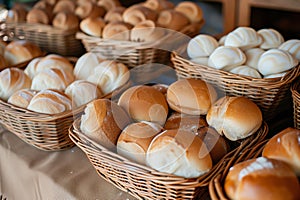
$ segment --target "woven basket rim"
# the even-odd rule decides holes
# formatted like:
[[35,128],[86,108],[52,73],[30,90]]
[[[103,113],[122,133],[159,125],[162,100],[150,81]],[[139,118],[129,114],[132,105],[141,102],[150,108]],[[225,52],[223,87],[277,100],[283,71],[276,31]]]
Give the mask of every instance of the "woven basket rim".
[[292,96],[299,99],[300,101],[300,91],[299,93],[300,85],[300,79],[297,80],[292,84],[290,89],[292,93]]

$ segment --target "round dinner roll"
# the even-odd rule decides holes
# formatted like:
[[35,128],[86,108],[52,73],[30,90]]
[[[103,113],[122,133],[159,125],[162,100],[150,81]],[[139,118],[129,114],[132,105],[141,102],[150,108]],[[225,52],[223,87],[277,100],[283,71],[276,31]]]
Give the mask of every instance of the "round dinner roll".
[[52,23],[53,27],[54,27],[65,30],[77,30],[79,27],[79,19],[74,13],[58,12],[54,17]]
[[197,57],[189,60],[191,61],[191,62],[202,65],[207,66],[208,66],[208,63],[209,57]]
[[64,91],[68,86],[70,84],[75,80],[75,78],[73,74],[61,69],[55,68],[50,68],[42,71],[35,75],[32,80],[31,89],[35,90],[54,89],[61,91]]
[[50,89],[45,89],[47,90],[42,90],[37,93],[31,100],[27,108],[29,110],[40,113],[49,114],[56,114],[71,110],[72,108],[72,103],[70,99],[62,92],[56,90]]
[[296,58],[286,51],[278,49],[270,49],[265,52],[261,55],[259,60],[258,63],[258,69],[261,74],[265,76],[267,75],[280,73],[291,69],[296,66],[297,66],[298,62]]
[[130,124],[126,127],[124,129],[119,136],[117,143],[117,153],[131,160],[140,164],[146,165],[146,153],[149,146],[153,138],[159,133],[164,129],[159,125],[160,124],[150,122],[142,121],[141,122],[137,122]]
[[96,84],[83,80],[76,80],[69,85],[67,87],[65,90],[65,94],[72,100],[72,107],[75,108],[76,108],[89,102],[95,99],[99,98],[103,96],[102,91],[98,88]]
[[28,61],[34,58],[42,55],[42,50],[36,45],[28,41],[24,40],[14,40],[16,41],[11,41],[6,47],[4,53],[4,57],[7,62],[8,65],[15,65],[23,62]]
[[116,21],[106,24],[106,25],[103,29],[102,33],[102,37],[105,39],[123,40],[124,41],[130,40],[130,30],[131,30],[133,26],[131,24],[121,21]]
[[144,6],[136,4],[129,7],[124,11],[122,17],[123,17],[123,21],[130,24],[134,26],[135,25],[143,21],[147,20],[156,21],[157,17],[157,12],[150,9]]
[[80,22],[80,27],[81,31],[82,31],[87,34],[93,36],[100,37],[102,36],[102,32],[106,24],[103,18],[101,17],[88,17],[84,19]]
[[87,104],[86,108],[84,109],[84,113],[81,117],[81,121],[80,128],[82,132],[98,143],[109,149],[115,149],[117,142],[119,136],[121,132],[127,125],[131,123],[131,119],[128,115],[122,108],[112,101],[108,99],[96,99]]
[[175,6],[173,2],[164,0],[146,0],[142,5],[151,9],[155,11],[159,12],[163,10],[169,9],[173,9]]
[[110,10],[105,14],[104,18],[105,22],[110,23],[108,22],[123,21],[123,14],[126,9],[126,8],[122,6],[117,6],[119,7],[116,7]]
[[164,37],[165,33],[165,30],[161,28],[156,27],[156,23],[150,20],[145,20],[135,25],[131,30],[130,39],[131,41],[144,42],[155,42],[160,40]]
[[226,46],[231,46],[240,48],[243,50],[250,48],[257,47],[262,43],[262,39],[260,35],[252,28],[250,27],[239,27],[227,34],[224,44]]
[[198,79],[181,79],[176,81],[170,85],[167,91],[167,101],[169,106],[174,110],[181,113],[193,115],[206,115],[211,106],[217,99],[217,93],[214,87],[202,80]]
[[211,127],[215,128],[217,132],[221,135],[223,135],[230,140],[234,141],[245,138],[255,133],[260,127],[263,122],[262,113],[260,109],[254,102],[243,96],[236,97],[230,96],[224,96],[216,101],[211,107],[208,112],[206,118],[208,123]]
[[279,73],[267,75],[263,76],[263,78],[279,78],[285,76],[287,72],[281,72],[283,73]]
[[275,135],[268,141],[263,150],[262,155],[263,156],[268,158],[280,160],[285,162],[292,167],[295,173],[299,176],[300,176],[300,142],[299,144],[300,138],[300,130],[296,129],[297,128],[288,127],[281,131]]
[[173,9],[167,9],[169,10],[164,10],[160,12],[156,21],[158,26],[169,29],[173,30],[178,31],[182,30],[183,28],[190,24],[190,22],[188,18],[183,14],[180,12]]
[[12,94],[9,98],[7,102],[11,104],[15,105],[22,108],[27,108],[30,102],[34,95],[36,95],[37,91],[29,89],[21,89]]
[[277,30],[270,28],[264,28],[266,29],[261,29],[256,32],[260,35],[261,39],[262,37],[262,42],[259,47],[263,49],[267,49],[278,48],[284,41],[284,39],[280,32],[277,31]]
[[289,52],[291,54],[299,61],[300,61],[300,40],[298,39],[292,39],[288,40],[282,43],[278,48]]
[[83,2],[82,2],[78,5],[77,6],[75,10],[75,15],[79,17],[78,18],[82,20],[89,17],[95,18],[98,17],[102,17],[104,16],[106,12],[105,8],[104,8],[101,6],[95,5],[97,4],[91,1],[85,1]]
[[130,116],[133,120],[138,121],[145,121],[154,122],[159,124],[163,126],[167,118],[168,112],[168,105],[165,96],[159,91],[151,86],[142,85],[138,85],[129,88],[123,92],[118,101],[118,105],[120,105]]
[[223,69],[227,71],[231,69],[230,68],[237,66],[242,65],[246,62],[246,57],[243,51],[237,47],[229,46],[219,46],[213,51],[209,57],[208,61],[208,65],[211,67],[218,69]]
[[158,171],[168,173],[187,178],[195,178],[208,172],[212,167],[212,161],[209,153],[206,146],[200,138],[194,134],[188,131],[180,129],[175,129],[171,130],[166,130],[154,137],[154,138],[150,144],[146,154],[146,164]]
[[234,200],[255,200],[262,199],[283,200],[281,199],[290,200],[295,200],[300,199],[299,181],[298,181],[297,177],[289,166],[285,163],[281,161],[273,159],[269,159],[262,157],[252,159],[240,162],[231,167],[225,179],[224,189],[229,199]]
[[262,78],[261,74],[254,68],[250,67],[246,65],[240,65],[242,66],[237,66],[229,70],[229,72],[236,74],[243,75],[243,76],[247,76],[255,78]]
[[26,22],[29,23],[33,23],[44,24],[49,25],[50,24],[52,20],[52,16],[50,12],[45,9],[37,8],[33,8],[29,10],[26,16]]
[[31,80],[24,72],[24,71],[18,68],[6,68],[0,72],[0,98],[5,101],[7,101],[10,96],[14,93],[19,90],[28,88],[28,90],[31,86]]
[[60,12],[75,13],[76,6],[76,2],[72,0],[60,0],[54,5],[53,12],[55,14]]
[[116,7],[122,6],[121,5],[121,4],[119,0],[98,0],[97,3],[97,5],[102,7],[105,8],[106,11],[108,11]]
[[266,51],[260,48],[251,48],[249,49],[248,49],[244,51],[246,58],[246,60],[245,65],[246,65],[253,68],[257,69],[258,67],[258,63],[260,56]]
[[25,7],[21,6],[17,6],[12,8],[7,11],[7,15],[5,19],[6,22],[9,23],[13,22],[14,23],[26,22],[26,17],[28,12]]
[[183,1],[179,3],[178,3],[176,7],[174,9],[179,12],[180,12],[186,16],[190,21],[191,23],[195,23],[200,22],[203,18],[203,12],[201,8],[196,2],[188,1]]
[[187,51],[188,56],[193,59],[193,58],[202,57],[206,57],[210,56],[213,51],[219,46],[218,41],[213,37],[209,35],[205,34],[199,34],[193,38],[188,42]]

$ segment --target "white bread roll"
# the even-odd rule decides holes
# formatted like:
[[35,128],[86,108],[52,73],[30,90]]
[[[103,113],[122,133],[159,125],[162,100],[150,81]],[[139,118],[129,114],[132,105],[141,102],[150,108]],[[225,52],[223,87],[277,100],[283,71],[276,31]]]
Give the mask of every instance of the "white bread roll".
[[224,46],[227,35],[223,35],[218,41],[219,45],[220,46]]
[[167,119],[168,111],[168,105],[165,96],[159,91],[151,86],[139,85],[138,86],[134,86],[124,91],[120,97],[118,101],[118,105],[120,105],[130,116],[133,120],[138,121],[145,121],[154,122],[163,125]]
[[256,32],[260,35],[261,39],[262,37],[262,42],[259,47],[263,49],[265,49],[278,48],[284,41],[284,39],[280,32],[277,31],[277,30],[270,28],[264,28],[266,29],[261,29]]
[[33,97],[37,92],[37,91],[29,89],[21,89],[12,94],[9,98],[7,102],[11,104],[15,105],[22,108],[27,108],[30,102]]
[[203,34],[199,34],[193,38],[188,42],[187,51],[189,57],[193,59],[193,58],[202,57],[206,57],[210,56],[213,51],[219,46],[218,41],[213,37],[209,35]]
[[153,138],[164,129],[158,124],[150,122],[143,121],[141,122],[137,122],[130,124],[124,128],[124,129],[119,136],[117,143],[117,153],[131,160],[140,164],[146,165],[146,153],[149,146]]
[[175,6],[173,2],[166,0],[146,0],[142,5],[151,9],[155,11],[159,12],[163,10],[169,9],[173,9]]
[[166,130],[159,134],[154,138],[149,146],[146,156],[146,161],[149,166],[159,171],[168,173],[187,178],[194,178],[204,174],[208,172],[212,167],[212,161],[209,153],[206,146],[200,138],[194,134],[188,131],[182,130],[175,129],[171,130]]
[[130,39],[130,30],[132,29],[132,25],[124,22],[122,21],[115,21],[107,24],[106,25],[103,29],[102,33],[102,37],[105,39],[108,39],[121,40],[125,41]]
[[236,74],[243,75],[243,76],[247,76],[255,78],[262,78],[261,74],[254,68],[250,67],[246,65],[240,65],[242,66],[237,66],[229,70],[229,72]]
[[49,114],[56,114],[71,110],[72,108],[72,103],[70,99],[62,92],[55,90],[50,89],[46,89],[39,92],[32,98],[27,108],[29,110],[40,113]]
[[190,61],[194,63],[196,63],[202,65],[208,66],[208,63],[209,57],[197,57],[190,60]]
[[75,65],[74,70],[74,74],[76,79],[87,80],[89,76],[93,74],[95,68],[99,63],[103,61],[103,60],[97,53],[93,52],[88,52],[79,57]]
[[32,80],[31,89],[36,90],[55,89],[60,91],[64,91],[70,83],[71,84],[75,79],[75,78],[73,74],[61,69],[55,68],[50,68],[42,71],[35,75]]
[[97,5],[102,7],[105,8],[106,11],[108,11],[116,7],[122,6],[121,5],[121,4],[119,0],[98,0],[97,3]]
[[263,78],[277,78],[282,77],[288,72],[281,72],[283,73],[279,73],[267,75],[263,76]]
[[102,6],[99,6],[95,3],[88,1],[84,1],[86,2],[83,2],[78,5],[77,6],[75,10],[75,15],[79,17],[78,18],[82,20],[88,17],[96,18],[97,17],[103,17],[105,15],[106,11]]
[[104,19],[105,21],[109,23],[110,22],[119,21],[123,21],[123,14],[126,9],[125,7],[119,6],[117,7],[116,7],[110,10],[105,14]]
[[253,68],[257,69],[258,67],[258,63],[260,56],[266,51],[260,48],[251,48],[244,51],[246,57],[246,61],[245,65],[246,65]]
[[229,46],[238,47],[242,49],[243,50],[250,48],[257,47],[262,43],[262,39],[258,33],[252,28],[248,27],[238,27],[227,35],[224,44],[225,46]]
[[172,9],[167,9],[169,10],[164,10],[159,13],[157,20],[157,25],[161,27],[177,31],[180,31],[185,27],[190,24],[190,22],[188,18],[185,15],[178,11],[176,11]]
[[270,49],[265,52],[261,55],[259,60],[258,63],[258,68],[259,72],[265,76],[266,75],[275,74],[279,73],[284,72],[298,65],[298,61],[296,58],[286,51],[278,49]]
[[135,25],[143,21],[147,20],[156,21],[157,17],[157,13],[154,11],[144,6],[140,5],[134,5],[129,7],[124,11],[124,12],[122,16],[123,17],[123,21],[130,24],[134,26]]
[[193,115],[205,115],[208,111],[213,103],[217,100],[217,93],[215,89],[209,84],[199,79],[180,79],[171,84],[168,88],[167,93],[167,101],[169,106],[174,110],[181,113]]
[[84,113],[81,117],[81,122],[80,127],[81,131],[92,139],[105,147],[109,149],[115,149],[119,135],[121,132],[131,121],[127,114],[122,108],[112,101],[107,99],[97,99],[87,104],[86,109],[85,107]]
[[104,60],[96,66],[93,72],[94,73],[90,75],[87,80],[91,82],[96,84],[100,88],[104,95],[108,94],[112,92],[116,89],[119,88],[124,85],[128,82],[130,77],[130,73],[126,65],[123,65],[125,64],[110,60]]
[[81,19],[80,26],[80,30],[89,35],[98,37],[102,37],[102,33],[104,28],[106,24],[102,17],[88,17],[82,20]]
[[238,163],[231,167],[225,179],[224,188],[227,195],[231,200],[251,200],[266,199],[279,200],[286,199],[293,200],[300,199],[299,181],[294,173],[289,166],[285,163],[281,161],[272,159],[268,159],[263,157],[248,160]]
[[295,128],[288,127],[278,133],[271,138],[264,147],[262,154],[262,156],[269,158],[283,161],[290,165],[294,171],[299,177],[300,173],[300,143],[299,145],[300,137],[300,130],[299,130]]
[[179,12],[180,12],[186,16],[190,21],[192,23],[196,23],[201,21],[202,19],[203,21],[203,12],[201,8],[196,2],[188,1],[181,1],[183,2],[178,3],[174,9]]
[[72,0],[60,0],[54,5],[53,12],[55,14],[60,12],[75,13],[76,6],[76,2]]
[[21,89],[31,88],[31,80],[24,72],[24,71],[18,68],[6,68],[0,72],[0,98],[5,101],[7,101],[10,96],[17,91]]
[[209,57],[208,61],[208,65],[211,67],[218,69],[223,69],[227,71],[231,68],[236,66],[243,65],[246,61],[246,57],[243,51],[237,47],[229,46],[219,46],[213,51]]
[[53,27],[54,27],[65,30],[77,30],[79,27],[79,19],[74,13],[58,12],[54,17],[52,23]]
[[135,25],[131,30],[130,39],[131,41],[146,42],[154,42],[162,39],[165,35],[166,34],[164,29],[158,28],[156,27],[155,22],[154,22],[150,20],[145,20]]
[[242,96],[238,97],[228,96],[224,96],[216,101],[211,107],[207,114],[206,118],[208,123],[211,127],[215,128],[217,132],[221,135],[223,135],[227,138],[232,141],[237,141],[235,140],[243,139],[255,133],[260,127],[263,121],[262,113],[259,107],[252,101],[247,98]]
[[15,65],[23,62],[28,61],[34,58],[42,55],[42,50],[36,45],[28,41],[24,40],[16,40],[11,42],[5,47],[4,57],[8,64],[9,65]]
[[40,9],[34,8],[30,10],[29,10],[27,15],[26,16],[26,22],[29,23],[36,23],[45,24],[47,25],[51,23],[52,19],[52,17],[47,10],[43,9]]
[[291,54],[299,61],[300,61],[300,40],[298,39],[292,39],[288,40],[282,43],[278,48],[289,52]]
[[43,58],[41,57],[37,57],[33,59],[29,62],[24,70],[24,73],[32,79],[36,74],[37,72],[37,68],[39,61]]
[[98,88],[96,84],[83,80],[77,80],[68,85],[66,89],[65,88],[65,93],[72,101],[72,107],[75,108],[76,108],[89,102],[95,99],[99,98],[103,96],[102,91]]

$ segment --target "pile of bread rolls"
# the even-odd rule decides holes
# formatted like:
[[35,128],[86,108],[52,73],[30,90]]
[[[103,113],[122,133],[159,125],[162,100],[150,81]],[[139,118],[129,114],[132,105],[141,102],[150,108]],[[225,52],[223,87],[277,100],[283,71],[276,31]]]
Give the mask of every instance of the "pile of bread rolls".
[[124,64],[113,61],[102,59],[95,53],[86,53],[80,57],[74,65],[70,60],[57,54],[49,54],[45,56],[37,57],[30,61],[24,70],[17,68],[6,68],[0,72],[0,98],[5,101],[16,106],[40,113],[53,114],[57,114],[77,108],[93,100],[107,95],[116,89],[127,83],[130,77],[129,70]]
[[260,127],[262,123],[262,113],[256,104],[244,97],[219,97],[215,88],[201,80],[197,79],[180,79],[168,86],[160,84],[148,85],[135,85],[125,90],[120,96],[116,102],[111,100],[103,99],[90,102],[86,107],[81,118],[80,128],[83,134],[87,135],[95,141],[105,147],[131,160],[140,164],[149,166],[156,170],[188,178],[198,177],[210,171],[213,166],[230,150],[228,142],[243,139],[254,134]]
[[300,132],[298,129],[289,127],[274,135],[266,144],[263,149],[262,156],[254,159],[248,160],[235,164],[229,171],[225,179],[224,186],[225,191],[229,199],[236,200],[236,199],[243,200],[247,199],[248,200],[264,199],[281,200],[286,199],[293,200],[300,199],[300,186],[299,182],[300,168]]
[[284,76],[286,72],[295,67],[298,66],[300,59],[300,40],[296,39],[292,39],[285,41],[281,33],[274,29],[270,28],[261,29],[257,31],[250,27],[238,27],[218,40],[209,35],[203,34],[199,34],[190,40],[187,47],[187,53],[191,61],[199,64],[241,75],[256,78],[275,78]]

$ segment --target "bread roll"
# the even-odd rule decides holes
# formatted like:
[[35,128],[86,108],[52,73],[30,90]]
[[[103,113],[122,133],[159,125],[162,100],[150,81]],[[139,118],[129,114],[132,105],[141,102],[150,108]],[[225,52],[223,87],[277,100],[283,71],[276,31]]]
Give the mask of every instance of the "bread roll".
[[270,28],[264,28],[266,29],[261,29],[256,32],[260,35],[261,39],[262,37],[262,42],[259,47],[263,49],[267,49],[278,48],[284,41],[284,39],[282,35],[277,30]]
[[119,0],[99,0],[97,3],[97,5],[102,7],[105,8],[106,11],[108,11],[116,7],[122,6],[121,5],[121,4]]
[[212,161],[209,153],[204,143],[199,137],[188,131],[182,130],[175,129],[164,131],[156,136],[152,141],[149,146],[146,156],[146,161],[149,166],[159,171],[168,173],[187,178],[194,178],[204,174],[208,172],[212,167]]
[[132,25],[129,24],[122,21],[114,21],[116,22],[111,22],[107,24],[106,25],[103,29],[102,36],[105,39],[124,40],[125,41],[130,39],[130,30],[132,29]]
[[227,34],[224,45],[227,46],[239,47],[240,48],[243,50],[250,48],[257,47],[262,43],[262,39],[258,33],[252,28],[248,27],[239,27],[237,28],[228,34]]
[[199,34],[193,38],[188,42],[187,51],[189,57],[193,59],[193,58],[202,57],[206,57],[210,56],[213,51],[219,46],[218,41],[213,37],[209,35],[203,34]]
[[122,21],[123,21],[123,14],[126,9],[125,7],[119,6],[117,7],[116,7],[110,10],[105,14],[104,19],[105,21],[109,23],[109,22]]
[[2,70],[6,68],[7,67],[8,67],[7,63],[3,55],[0,54],[0,70]]
[[193,115],[206,115],[211,106],[217,99],[217,94],[215,89],[209,84],[199,79],[198,80],[194,79],[180,79],[171,84],[168,89],[167,94],[167,101],[169,106],[174,110],[181,113]]
[[71,13],[75,13],[76,6],[76,2],[72,0],[59,0],[55,5],[53,9],[53,13],[55,14],[61,12]]
[[67,86],[73,82],[75,78],[73,74],[61,69],[55,68],[50,68],[42,71],[37,74],[33,77],[32,82],[31,89],[36,90],[55,89],[60,91],[64,91],[67,87]]
[[231,69],[230,68],[237,66],[242,65],[246,62],[246,57],[244,53],[238,47],[228,46],[219,46],[213,51],[209,57],[208,61],[208,65],[211,67],[218,69],[223,69],[227,71]]
[[286,51],[278,49],[270,49],[265,52],[261,55],[259,60],[258,63],[258,68],[259,72],[265,76],[266,75],[274,74],[284,72],[298,65],[298,61],[296,58]]
[[130,77],[130,73],[126,65],[123,65],[125,64],[110,60],[105,60],[98,64],[95,68],[93,72],[94,73],[90,75],[87,80],[91,82],[96,84],[100,88],[104,95],[108,94],[119,88],[124,85],[128,82]]
[[32,9],[33,8],[40,9],[45,9],[49,11],[50,12],[52,12],[54,4],[50,4],[50,3],[44,0],[42,0],[37,2],[33,5]]
[[131,121],[129,117],[125,111],[119,106],[115,103],[107,99],[97,99],[87,104],[86,109],[85,107],[84,113],[81,117],[81,122],[80,127],[82,132],[98,143],[109,149],[115,149],[119,135],[121,132]]
[[52,25],[57,28],[59,28],[65,30],[77,30],[79,27],[79,21],[78,17],[74,14],[73,13],[59,12],[54,17],[53,22],[52,20]]
[[201,21],[202,19],[203,21],[203,12],[201,8],[196,2],[188,1],[183,1],[179,3],[178,3],[176,7],[175,8],[176,11],[180,12],[186,16],[190,21],[192,23],[196,23]]
[[62,92],[55,90],[50,89],[46,89],[39,92],[32,98],[27,108],[29,110],[40,113],[49,114],[56,114],[71,110],[72,108],[72,103],[70,99]]
[[234,199],[243,200],[251,200],[266,199],[279,200],[286,199],[293,200],[300,199],[299,181],[294,173],[289,166],[285,163],[281,161],[272,159],[268,159],[263,157],[259,157],[259,158],[247,160],[236,164],[230,169],[225,179],[224,188],[227,195],[229,199],[236,200]]
[[158,26],[169,29],[177,31],[179,31],[181,30],[190,23],[188,18],[180,12],[176,11],[172,9],[168,9],[170,10],[165,10],[160,12],[158,16],[157,22]]
[[229,72],[236,74],[243,75],[243,76],[247,76],[255,78],[262,78],[261,74],[254,68],[250,67],[246,65],[240,65],[242,66],[237,66],[229,70]]
[[221,36],[221,37],[218,41],[218,42],[220,46],[224,46],[226,38],[227,35],[225,35]]
[[8,100],[8,103],[15,105],[22,108],[27,108],[30,102],[33,97],[37,92],[38,91],[27,89],[22,89],[17,91],[10,96]]
[[211,127],[215,128],[217,132],[221,135],[223,135],[230,140],[234,141],[245,138],[255,133],[260,127],[262,123],[263,118],[262,117],[262,113],[259,107],[252,101],[245,97],[241,96],[240,97],[224,96],[216,101],[211,107],[207,114],[206,118],[208,123]]
[[93,74],[95,68],[99,63],[103,61],[103,59],[99,57],[99,56],[97,53],[93,52],[88,52],[79,57],[75,65],[74,70],[74,74],[76,79],[87,80],[89,76]]
[[89,35],[98,37],[102,37],[102,33],[104,28],[106,24],[102,17],[88,17],[84,19],[80,22],[80,30]]
[[135,25],[143,21],[147,20],[156,21],[157,17],[157,13],[154,11],[144,6],[140,5],[133,5],[125,10],[122,16],[123,17],[123,21],[130,24],[134,26]]
[[151,86],[163,94],[166,95],[168,87],[168,85],[164,84],[162,84],[158,83]]
[[121,133],[118,139],[117,144],[117,153],[131,160],[140,164],[146,165],[146,153],[149,146],[153,138],[164,129],[158,124],[144,121],[140,122],[137,122],[130,124],[126,127],[124,129]]
[[40,48],[36,45],[28,41],[24,40],[16,40],[11,42],[6,46],[4,54],[4,57],[8,64],[9,65],[15,65],[23,62],[28,61],[34,58],[42,55],[42,52]]
[[0,40],[0,55],[4,56],[4,52],[6,47],[8,43],[2,40]]
[[65,90],[66,95],[72,100],[72,107],[75,108],[76,108],[89,102],[95,99],[99,98],[103,96],[102,91],[98,88],[96,84],[83,80],[77,80],[68,85],[67,88]]
[[154,122],[159,124],[163,126],[167,118],[168,112],[168,105],[165,96],[160,92],[151,86],[139,85],[138,86],[134,86],[126,90],[120,97],[118,101],[118,105],[120,105],[130,116],[133,120],[138,121],[145,121]]
[[146,42],[154,42],[162,39],[165,35],[165,30],[156,27],[155,22],[154,22],[150,20],[146,20],[137,24],[132,28],[130,38],[131,41]]
[[75,15],[79,17],[79,19],[83,20],[84,19],[88,17],[96,18],[97,17],[103,17],[105,15],[106,11],[103,7],[99,6],[92,2],[86,1],[82,3],[81,3],[76,7],[75,11]]
[[299,145],[300,137],[300,130],[299,130],[295,128],[288,127],[281,131],[275,135],[268,141],[263,150],[262,155],[262,156],[273,159],[280,160],[285,162],[292,167],[292,168],[297,175],[300,176],[300,143]]
[[208,66],[208,63],[209,57],[197,57],[190,60],[190,61],[194,63],[206,66]]
[[283,73],[279,73],[267,75],[263,76],[263,78],[279,78],[285,76],[287,72],[281,72]]
[[28,11],[23,7],[19,6],[17,7],[13,7],[13,8],[8,10],[7,13],[7,15],[5,19],[6,22],[9,23],[14,22],[12,23],[26,22],[26,18]]
[[291,54],[299,61],[300,61],[300,40],[298,39],[291,39],[289,40],[288,40],[284,42],[278,47],[279,49],[287,51]]
[[163,11],[161,10],[173,9],[175,6],[173,2],[166,0],[146,0],[142,5],[155,11],[158,12]]
[[246,61],[245,65],[246,65],[253,68],[257,69],[258,67],[258,62],[260,57],[265,51],[263,49],[259,48],[251,48],[249,49],[248,49],[244,52],[246,57]]
[[26,22],[29,23],[37,23],[49,25],[51,23],[52,19],[52,17],[47,10],[43,9],[40,9],[34,8],[30,10],[26,16]]
[[6,68],[0,72],[0,98],[5,101],[7,101],[10,96],[17,91],[21,89],[31,88],[31,80],[21,69],[17,68]]

